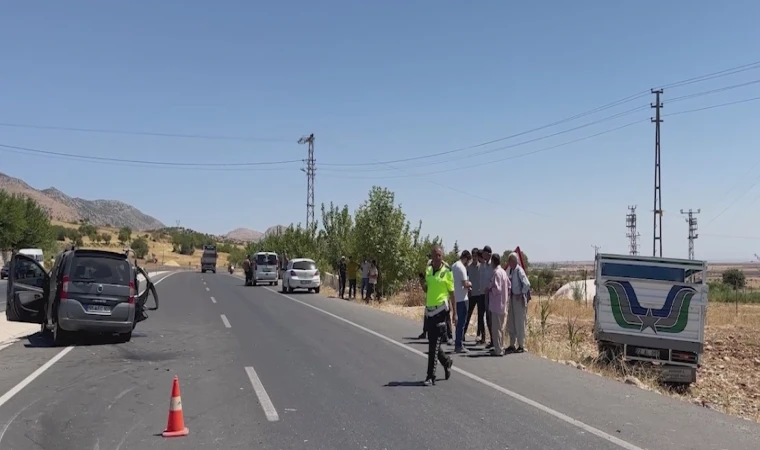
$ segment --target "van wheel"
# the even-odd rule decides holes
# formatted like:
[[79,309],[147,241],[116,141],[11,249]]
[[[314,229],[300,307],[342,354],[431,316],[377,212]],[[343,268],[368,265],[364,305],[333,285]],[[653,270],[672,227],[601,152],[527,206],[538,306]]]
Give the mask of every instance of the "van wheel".
[[66,346],[70,342],[71,334],[67,331],[61,328],[58,322],[54,322],[54,327],[52,333],[52,338],[54,346]]
[[206,270],[202,270],[202,272],[200,273],[205,274],[206,272]]
[[257,282],[255,279],[252,283],[253,286],[257,286]]
[[216,270],[211,271],[215,274],[216,274]]
[[320,288],[322,287],[318,287],[314,289],[314,292],[318,294],[320,293]]

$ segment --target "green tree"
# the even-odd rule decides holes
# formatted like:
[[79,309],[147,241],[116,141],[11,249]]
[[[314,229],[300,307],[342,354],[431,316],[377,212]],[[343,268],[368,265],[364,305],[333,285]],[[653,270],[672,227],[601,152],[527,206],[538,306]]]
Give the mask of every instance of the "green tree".
[[135,256],[140,259],[144,259],[149,251],[149,247],[148,243],[145,238],[139,237],[132,241],[131,246],[132,250],[135,252]]
[[119,230],[118,235],[118,239],[120,243],[120,244],[124,245],[130,242],[131,241],[132,229],[129,227],[123,227]]
[[83,224],[79,226],[78,230],[80,234],[80,235],[89,237],[90,239],[94,241],[97,234],[97,228],[91,224],[84,222]]
[[323,203],[321,209],[323,230],[321,230],[318,238],[324,246],[324,256],[333,268],[336,268],[338,261],[341,256],[358,256],[354,254],[354,231],[353,220],[347,205],[340,209],[331,202],[328,210]]
[[722,276],[722,280],[724,284],[729,286],[736,290],[743,288],[746,284],[746,278],[744,273],[739,269],[733,268],[727,270],[723,272]]
[[21,248],[39,248],[50,247],[55,237],[47,213],[32,199],[9,194],[0,190],[0,249],[17,250]]
[[[527,271],[530,266],[528,255],[521,249],[522,259],[524,264],[523,268]],[[510,254],[514,253],[514,250],[505,250],[502,255],[501,258],[501,262],[505,265],[507,261]]]
[[417,262],[414,253],[415,237],[419,234],[412,230],[400,205],[395,205],[395,195],[390,190],[375,185],[370,191],[369,197],[356,211],[355,215],[356,245],[355,249],[358,256],[376,260],[380,274],[379,287],[386,294],[390,294],[400,289],[403,283],[414,276],[414,269]]
[[455,241],[454,245],[451,251],[448,252],[444,257],[445,260],[447,264],[452,265],[460,258],[460,250],[458,245],[458,241]]
[[109,233],[103,233],[101,236],[101,237],[103,241],[106,245],[110,245],[110,243],[112,239],[112,235]]

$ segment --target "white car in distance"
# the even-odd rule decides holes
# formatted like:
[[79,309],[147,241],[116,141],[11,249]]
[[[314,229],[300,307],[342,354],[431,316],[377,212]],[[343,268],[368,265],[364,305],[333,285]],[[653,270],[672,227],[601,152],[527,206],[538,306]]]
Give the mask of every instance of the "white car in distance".
[[292,292],[296,289],[304,289],[318,293],[320,292],[321,282],[320,274],[313,260],[305,258],[296,258],[290,260],[284,274],[282,282],[282,293]]

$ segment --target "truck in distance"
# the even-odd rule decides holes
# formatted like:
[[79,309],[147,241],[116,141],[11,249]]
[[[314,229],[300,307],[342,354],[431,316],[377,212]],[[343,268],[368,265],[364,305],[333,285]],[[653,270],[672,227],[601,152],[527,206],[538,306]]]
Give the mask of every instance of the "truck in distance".
[[205,273],[209,271],[216,273],[216,269],[218,256],[216,245],[212,244],[208,244],[203,246],[203,252],[201,256],[201,272]]
[[690,384],[696,381],[696,374],[703,352],[705,323],[708,295],[706,261],[608,254],[598,254],[596,260],[594,309],[595,315],[594,336],[598,344],[600,356],[609,360],[619,358],[629,362],[648,362],[659,368],[661,381],[667,383]]

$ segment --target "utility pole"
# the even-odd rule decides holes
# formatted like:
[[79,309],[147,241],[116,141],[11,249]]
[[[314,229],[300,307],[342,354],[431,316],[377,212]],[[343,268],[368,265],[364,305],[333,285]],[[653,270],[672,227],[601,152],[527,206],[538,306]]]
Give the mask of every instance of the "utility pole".
[[626,226],[629,231],[626,235],[629,240],[629,255],[638,255],[638,238],[640,235],[637,231],[637,218],[636,211],[637,205],[628,206],[629,212],[626,216]]
[[663,212],[662,208],[661,187],[661,164],[660,125],[662,121],[660,112],[663,105],[660,100],[660,96],[664,91],[661,89],[656,90],[652,88],[651,93],[655,94],[656,98],[656,103],[649,105],[656,110],[655,117],[650,120],[655,124],[655,164],[654,187],[653,229],[653,257],[657,257],[657,244],[659,240],[659,256],[662,257],[662,218]]
[[314,149],[314,135],[313,133],[308,136],[304,136],[298,140],[298,144],[308,144],[308,156],[306,162],[306,168],[301,170],[305,172],[307,176],[307,209],[306,228],[310,230],[314,222],[314,206],[315,202],[314,197],[315,168]]
[[698,238],[697,229],[697,218],[693,216],[701,212],[700,208],[695,212],[690,209],[687,212],[682,209],[679,212],[683,215],[687,215],[686,221],[688,224],[688,259],[692,260],[695,259],[694,248],[694,240]]

